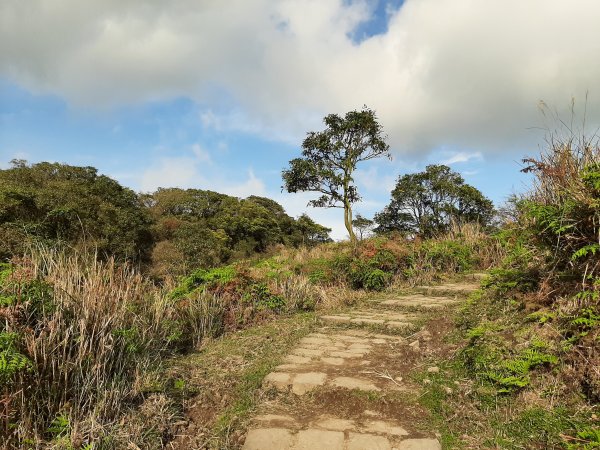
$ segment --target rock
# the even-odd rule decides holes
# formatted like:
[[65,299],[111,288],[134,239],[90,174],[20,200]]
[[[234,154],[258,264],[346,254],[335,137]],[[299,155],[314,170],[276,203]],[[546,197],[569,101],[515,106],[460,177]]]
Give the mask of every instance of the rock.
[[[317,449],[338,450],[344,450],[344,433],[337,431],[328,431],[312,429],[300,431],[297,436],[298,440],[294,450],[313,450]],[[271,449],[271,447],[263,447],[262,450]],[[273,447],[272,450],[279,449],[279,447]]]
[[420,344],[419,340],[416,340],[409,344],[409,346],[413,351],[418,352],[420,349]]
[[428,341],[432,339],[432,337],[431,333],[427,330],[423,330],[421,333],[421,337],[425,340]]
[[277,428],[266,428],[262,429],[254,429],[249,431],[242,450],[247,450],[286,449],[291,449],[293,442],[293,437],[290,430]]
[[392,423],[378,420],[373,420],[375,421],[370,421],[365,424],[365,429],[370,432],[377,433],[383,433],[392,435],[397,436],[406,436],[409,434],[404,428],[397,426]]
[[324,357],[320,359],[322,360],[321,361],[327,364],[340,366],[344,364],[345,360],[344,358],[328,357]]
[[318,386],[322,386],[325,382],[327,376],[325,373],[315,372],[311,372],[307,373],[303,373],[297,374],[294,378],[292,388],[292,392],[297,395],[302,395]]
[[435,374],[439,373],[440,371],[439,367],[433,366],[435,367],[429,367],[427,370],[428,373]]
[[316,427],[334,431],[339,431],[354,430],[356,425],[350,420],[341,419],[337,418],[330,418],[326,417],[318,420],[315,424]]
[[348,377],[338,377],[333,380],[331,384],[335,386],[350,389],[358,389],[364,391],[380,391],[380,389],[369,381],[356,378]]
[[389,441],[384,437],[375,435],[365,434],[350,433],[347,448],[349,450],[390,450],[391,448]]
[[279,390],[283,390],[287,389],[290,384],[291,386],[291,377],[289,373],[279,372],[272,372],[267,375],[264,380],[264,384],[272,386]]
[[409,439],[401,442],[399,446],[398,445],[398,450],[441,450],[442,448],[438,440],[434,439]]

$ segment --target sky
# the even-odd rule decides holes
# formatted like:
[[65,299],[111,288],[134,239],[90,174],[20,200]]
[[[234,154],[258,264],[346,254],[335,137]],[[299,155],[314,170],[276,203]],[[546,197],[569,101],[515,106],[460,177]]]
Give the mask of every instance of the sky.
[[600,124],[600,2],[593,0],[193,0],[0,0],[0,167],[7,167],[13,158],[91,166],[139,192],[149,192],[161,187],[204,188],[237,196],[262,195],[278,200],[293,217],[307,211],[315,220],[332,228],[335,239],[345,238],[341,211],[307,208],[311,195],[282,193],[281,171],[291,159],[299,156],[305,133],[323,129],[323,116],[368,107],[374,109],[386,133],[394,160],[374,160],[359,166],[354,177],[363,199],[354,209],[370,218],[387,204],[398,176],[423,170],[427,164],[447,164],[499,205],[511,194],[526,191],[531,180],[520,172],[522,158],[542,152],[547,134],[558,127],[557,117],[576,132],[594,133]]

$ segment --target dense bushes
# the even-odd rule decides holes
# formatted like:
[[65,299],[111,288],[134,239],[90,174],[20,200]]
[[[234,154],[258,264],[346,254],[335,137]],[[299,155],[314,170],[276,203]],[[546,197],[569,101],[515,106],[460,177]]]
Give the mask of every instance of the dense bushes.
[[79,167],[53,163],[41,163],[28,166],[22,161],[14,161],[12,169],[0,170],[0,258],[5,260],[13,256],[20,256],[25,252],[27,239],[32,237],[47,243],[61,242],[74,246],[93,248],[103,257],[113,256],[119,259],[144,260],[149,254],[152,244],[149,227],[150,221],[136,194],[108,177],[98,174],[95,168]]

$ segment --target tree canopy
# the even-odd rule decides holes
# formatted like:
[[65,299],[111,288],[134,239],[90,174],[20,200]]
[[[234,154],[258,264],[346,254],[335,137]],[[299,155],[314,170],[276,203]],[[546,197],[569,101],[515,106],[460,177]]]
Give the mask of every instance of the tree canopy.
[[256,196],[241,199],[210,191],[197,189],[161,188],[155,192],[143,195],[143,202],[148,208],[153,221],[153,235],[156,243],[152,256],[156,276],[181,274],[194,268],[215,266],[234,259],[245,258],[279,244],[293,246],[306,245],[310,246],[328,240],[330,230],[314,222],[307,216],[302,216],[296,220],[288,215],[280,204],[268,198]]
[[375,224],[373,220],[364,217],[360,214],[357,214],[356,218],[352,220],[353,226],[357,231],[359,235],[359,239],[362,241],[365,236],[372,230]]
[[79,167],[47,162],[29,165],[24,161],[13,161],[13,168],[0,171],[0,257],[5,258],[24,252],[24,246],[30,238],[76,246],[85,245],[103,255],[112,255],[122,259],[140,260],[147,256],[152,244],[149,229],[150,221],[136,194],[108,177],[98,174],[94,167]]
[[480,191],[466,183],[460,174],[451,170],[447,165],[429,165],[424,172],[400,176],[392,193],[392,199],[389,205],[382,211],[375,215],[376,231],[380,233],[394,231],[413,233],[428,237],[447,231],[453,221],[459,224],[470,222],[477,222],[483,225],[488,225],[494,214],[493,204]]
[[316,223],[305,214],[296,220],[287,215],[283,207],[271,199],[255,196],[242,199],[207,190],[170,188],[139,195],[91,167],[79,167],[47,162],[29,165],[24,161],[14,161],[12,169],[0,170],[0,260],[22,255],[28,242],[34,240],[53,245],[59,243],[72,247],[86,247],[97,252],[102,257],[113,256],[118,259],[139,262],[159,278],[168,275],[180,275],[195,268],[210,267],[265,251],[274,245],[309,246],[328,241],[331,230]]
[[317,207],[339,207],[344,209],[344,222],[352,243],[357,241],[352,225],[352,204],[358,201],[360,197],[353,179],[353,174],[359,162],[373,159],[384,155],[390,157],[389,147],[385,141],[383,130],[374,112],[365,106],[361,111],[350,111],[343,117],[336,114],[327,115],[324,120],[327,129],[317,132],[309,132],[302,145],[302,157],[291,160],[289,167],[282,172],[284,187],[290,193],[305,191],[320,193],[320,197],[309,202],[310,205]]

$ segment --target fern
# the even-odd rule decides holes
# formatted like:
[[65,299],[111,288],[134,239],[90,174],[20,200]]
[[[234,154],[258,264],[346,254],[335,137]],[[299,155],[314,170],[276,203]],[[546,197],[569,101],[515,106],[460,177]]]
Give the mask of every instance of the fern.
[[581,248],[574,252],[571,258],[572,262],[580,258],[589,256],[590,254],[595,256],[597,252],[600,251],[600,244],[595,243],[593,244],[587,245]]
[[25,356],[13,349],[8,349],[0,351],[0,381],[7,383],[19,372],[27,370],[31,368],[31,361]]
[[32,369],[32,363],[28,358],[17,350],[16,343],[19,337],[18,333],[0,332],[0,384],[7,384],[20,372],[26,371]]
[[568,443],[565,447],[569,450],[585,450],[600,449],[600,428],[587,428],[577,433],[577,443]]

